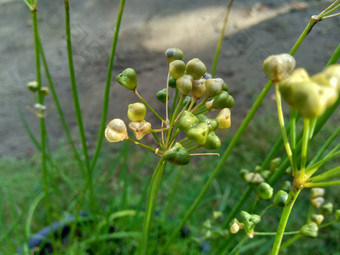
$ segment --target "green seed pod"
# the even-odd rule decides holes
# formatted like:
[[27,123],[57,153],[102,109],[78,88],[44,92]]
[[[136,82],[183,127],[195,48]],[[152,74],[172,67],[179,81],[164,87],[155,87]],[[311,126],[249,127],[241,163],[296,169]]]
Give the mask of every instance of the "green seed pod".
[[213,108],[218,109],[228,108],[232,108],[235,104],[235,102],[233,98],[229,93],[225,91],[221,91],[220,94],[217,95],[213,102]]
[[191,127],[199,122],[199,119],[193,114],[189,111],[183,111],[180,118],[178,122],[178,126],[180,130],[181,131],[186,133]]
[[40,90],[40,91],[43,96],[47,96],[49,93],[49,88],[47,87],[42,87]]
[[192,90],[192,83],[193,79],[191,75],[184,75],[176,80],[176,85],[179,91],[182,96],[186,96],[189,95]]
[[176,80],[170,75],[168,85],[170,86],[168,87],[175,88],[176,88]]
[[169,65],[172,61],[177,60],[181,60],[183,57],[183,51],[181,49],[177,48],[170,48],[166,50],[165,55],[168,63]]
[[128,89],[133,90],[136,88],[137,84],[137,77],[136,72],[135,70],[131,68],[127,68],[121,73],[116,76],[116,79],[118,83],[119,83]]
[[262,182],[263,183],[259,184],[256,190],[256,192],[259,198],[265,200],[266,200],[270,199],[273,195],[273,189],[268,183]]
[[311,79],[319,84],[319,85],[327,87],[331,87],[337,90],[338,93],[340,90],[340,64],[334,64],[336,65],[331,65],[326,68],[320,73],[317,74],[313,76],[312,77]]
[[143,137],[151,132],[151,123],[143,121],[142,122],[136,121],[138,122],[130,122],[129,125],[130,130],[134,133],[137,140],[141,140]]
[[229,90],[229,88],[227,84],[225,82],[222,87],[222,91],[226,91],[227,93]]
[[288,198],[288,194],[287,192],[283,190],[279,190],[275,195],[273,199],[273,204],[278,207],[284,207],[285,204]]
[[324,198],[322,197],[317,197],[311,200],[311,202],[312,206],[317,209],[318,209],[322,206],[324,202]]
[[311,222],[302,226],[299,232],[300,232],[301,235],[312,238],[316,238],[318,234],[318,227],[316,223],[315,222]]
[[176,165],[185,165],[189,163],[190,161],[190,156],[188,152],[180,143],[176,143],[175,145],[164,153],[163,158],[171,163],[175,164]]
[[[166,88],[159,90],[156,95],[156,97],[160,102],[165,103],[166,103],[166,96],[167,92]],[[170,97],[168,94],[168,99],[169,101]]]
[[263,70],[266,75],[271,81],[276,82],[284,79],[292,73],[295,67],[296,62],[295,61],[294,57],[288,54],[282,54],[278,55],[274,55],[267,57],[264,61],[262,66]]
[[110,142],[120,142],[122,141],[128,137],[127,130],[126,126],[123,120],[119,119],[112,119],[108,124],[105,130],[105,135],[106,139]]
[[187,62],[186,67],[186,74],[192,76],[194,80],[197,80],[201,78],[206,72],[206,67],[202,61],[197,58],[195,58]]
[[206,91],[205,80],[206,79],[201,79],[199,80],[194,80],[192,86],[192,92],[191,92],[194,98],[199,99],[204,95]]
[[310,194],[312,198],[323,197],[325,194],[325,189],[323,188],[311,188],[310,190]]
[[321,225],[324,219],[324,216],[321,214],[314,214],[311,216],[311,220],[317,224],[317,225]]
[[217,119],[219,123],[218,128],[219,129],[226,129],[230,128],[231,124],[231,113],[229,108],[223,108],[216,117],[216,121]]
[[204,145],[205,148],[209,150],[212,150],[220,148],[221,144],[221,141],[217,135],[216,135],[214,131],[210,131],[208,134],[206,142]]
[[206,82],[206,93],[207,97],[213,97],[221,93],[224,83],[223,79],[219,78],[214,78],[210,79],[207,79]]
[[200,122],[202,122],[206,123],[209,127],[209,131],[213,131],[216,130],[219,124],[219,122],[215,119],[211,119],[204,115],[205,114],[201,114],[197,116]]
[[249,173],[244,174],[244,176],[243,177],[246,182],[252,184],[259,184],[263,182],[264,182],[264,180],[260,173],[249,172]]
[[337,209],[334,214],[334,218],[335,222],[340,222],[340,209]]
[[132,122],[143,121],[146,115],[146,106],[142,103],[136,102],[138,103],[130,104],[129,103],[127,115],[128,117]]
[[246,228],[247,232],[248,231],[252,229],[261,221],[261,217],[259,215],[253,214],[249,214],[249,213],[245,211],[241,211],[240,216],[241,220],[244,224]]
[[193,140],[198,143],[198,144],[203,145],[206,143],[208,135],[209,129],[208,125],[205,123],[198,123],[197,125],[190,127],[186,134],[189,139]]
[[184,75],[185,69],[185,63],[181,60],[173,60],[169,65],[169,71],[172,77],[176,80]]
[[333,210],[333,204],[330,202],[326,202],[328,203],[323,204],[321,208],[322,212],[326,214],[332,214]]
[[281,189],[285,191],[289,192],[291,188],[291,182],[289,181],[284,181],[284,183],[282,185]]
[[270,168],[271,170],[275,170],[279,165],[281,162],[281,158],[277,157],[277,158],[272,159],[270,163]]
[[34,92],[38,90],[38,85],[37,81],[32,81],[28,82],[26,86],[27,86],[27,87],[30,91]]

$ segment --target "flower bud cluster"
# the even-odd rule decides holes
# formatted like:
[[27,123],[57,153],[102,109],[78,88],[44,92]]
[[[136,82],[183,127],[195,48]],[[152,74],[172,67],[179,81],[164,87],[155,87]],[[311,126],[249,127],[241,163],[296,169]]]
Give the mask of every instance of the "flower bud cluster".
[[256,214],[251,214],[245,211],[241,211],[240,216],[240,221],[237,219],[235,217],[230,226],[230,233],[235,234],[239,232],[239,230],[240,230],[244,229],[250,239],[254,237],[254,230],[256,226],[261,220],[261,216]]
[[30,108],[33,113],[40,118],[44,118],[46,115],[46,113],[47,107],[39,102],[38,97],[38,95],[40,95],[44,97],[48,95],[49,93],[49,88],[47,87],[41,87],[39,90],[39,86],[37,82],[38,81],[29,81],[26,86],[28,90],[29,90],[33,93],[35,102],[34,106]]
[[[127,116],[131,122],[128,126],[135,136],[137,140],[141,140],[147,134],[152,133],[160,147],[152,149],[148,146],[135,141],[134,143],[153,150],[155,154],[161,157],[168,162],[179,165],[189,164],[191,155],[190,151],[200,147],[210,150],[215,150],[221,147],[221,140],[215,132],[218,129],[228,129],[231,125],[231,114],[230,109],[235,103],[233,98],[228,92],[229,88],[221,78],[213,78],[206,73],[206,66],[200,59],[196,58],[192,59],[187,62],[182,61],[183,53],[179,48],[170,48],[165,53],[166,59],[169,66],[168,82],[167,87],[157,91],[156,98],[166,105],[166,118],[161,118],[139,94],[137,90],[137,75],[134,69],[130,68],[126,69],[116,77],[117,82],[128,89],[132,91],[141,99],[142,103],[135,103],[128,106]],[[119,142],[125,139],[131,140],[127,133],[127,130],[123,121],[119,119],[114,119],[107,126],[105,133],[106,138],[110,142]],[[161,121],[160,127],[157,131],[161,137],[157,137],[156,131],[152,129],[151,123],[145,121],[146,111],[148,107]],[[205,114],[216,109],[220,110],[214,118],[209,117]],[[169,88],[176,89],[174,98],[170,98]],[[179,142],[177,138],[181,132],[186,136]],[[172,107],[167,106],[172,99]],[[210,155],[218,153],[205,153]],[[167,114],[172,109],[169,116]]]

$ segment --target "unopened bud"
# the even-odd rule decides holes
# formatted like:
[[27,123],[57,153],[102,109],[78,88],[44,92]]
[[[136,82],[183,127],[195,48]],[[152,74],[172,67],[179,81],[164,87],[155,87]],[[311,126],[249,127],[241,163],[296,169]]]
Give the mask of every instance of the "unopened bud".
[[234,98],[227,92],[225,91],[221,91],[216,97],[213,102],[213,106],[215,109],[232,108],[235,104]]
[[192,76],[194,80],[200,79],[206,72],[206,67],[202,61],[197,58],[195,58],[187,62],[186,67],[186,74],[187,74]]
[[328,203],[323,204],[321,208],[322,212],[323,212],[327,214],[332,214],[333,210],[333,204],[330,202],[326,202]]
[[129,119],[133,122],[139,121],[143,121],[146,115],[146,106],[142,103],[136,102],[138,103],[130,104],[129,103],[127,115]]
[[274,55],[267,57],[264,61],[262,66],[264,72],[269,79],[274,82],[279,81],[286,78],[287,76],[291,74],[295,67],[296,62],[295,61],[294,57],[288,54],[281,54],[279,55]]
[[169,71],[172,77],[176,80],[184,75],[185,69],[185,63],[181,60],[173,60],[169,65]]
[[184,75],[176,80],[176,85],[179,91],[182,96],[186,96],[190,94],[192,90],[192,83],[193,79],[191,75]]
[[318,227],[316,223],[315,222],[311,222],[302,226],[302,227],[299,232],[300,232],[301,235],[312,238],[316,238],[318,234]]
[[27,83],[27,87],[30,91],[34,92],[38,90],[38,85],[37,81],[31,81]]
[[311,188],[310,193],[312,198],[321,197],[323,197],[325,194],[325,189],[323,188]]
[[175,60],[181,60],[183,57],[183,51],[181,49],[177,48],[170,48],[166,50],[165,54],[168,64]]
[[116,76],[116,79],[118,83],[119,83],[128,89],[133,90],[136,88],[137,84],[137,77],[136,72],[135,70],[131,68],[128,68],[123,71],[123,72]]
[[312,221],[316,223],[317,225],[321,225],[324,219],[324,216],[321,214],[313,214],[311,217]]
[[199,99],[205,94],[206,90],[205,79],[201,79],[199,80],[194,80],[192,86],[192,95],[197,99]]
[[312,203],[313,207],[317,209],[321,207],[324,202],[324,198],[322,197],[317,197],[311,200],[311,205]]
[[288,194],[287,192],[283,190],[279,190],[275,195],[273,201],[273,203],[275,206],[282,207],[286,204],[288,198]]
[[189,163],[190,161],[190,156],[188,152],[180,143],[176,143],[175,145],[164,153],[163,158],[167,161],[176,165],[185,165]]
[[224,83],[223,79],[219,78],[211,78],[206,80],[206,93],[207,97],[213,97],[221,93]]
[[206,141],[206,143],[204,145],[205,148],[209,150],[212,150],[217,149],[221,147],[221,142],[220,138],[216,135],[214,131],[210,131],[208,134]]
[[273,194],[273,189],[268,183],[262,182],[263,183],[259,184],[256,190],[256,192],[260,199],[267,200],[271,198]]

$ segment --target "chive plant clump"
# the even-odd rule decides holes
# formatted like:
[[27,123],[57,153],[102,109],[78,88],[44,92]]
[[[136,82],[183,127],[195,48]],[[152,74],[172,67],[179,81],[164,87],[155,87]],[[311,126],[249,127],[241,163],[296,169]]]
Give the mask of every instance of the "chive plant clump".
[[[126,139],[136,144],[152,151],[158,156],[168,162],[178,165],[184,165],[189,163],[192,156],[207,155],[218,155],[218,153],[208,152],[193,153],[194,150],[201,148],[208,150],[215,150],[221,147],[221,141],[219,137],[215,132],[218,129],[228,129],[231,124],[231,114],[230,110],[235,104],[233,97],[228,92],[228,87],[222,78],[213,78],[207,73],[205,64],[197,58],[192,59],[186,63],[183,60],[183,51],[177,48],[171,48],[166,50],[165,55],[169,68],[167,79],[166,88],[159,90],[156,94],[156,98],[165,105],[165,110],[166,114],[165,118],[161,117],[143,98],[137,91],[137,76],[135,70],[131,68],[126,69],[116,77],[117,82],[135,93],[141,102],[137,102],[128,106],[127,115],[131,122],[127,125],[134,135],[136,140],[132,139],[128,134],[127,127],[123,120],[117,118],[110,121],[105,130],[105,137],[110,142],[119,142]],[[147,108],[159,119],[160,123],[157,128],[153,128],[150,122],[146,121],[145,119]],[[138,141],[147,135],[151,133],[158,145],[156,148],[149,146]],[[216,112],[213,117],[207,116],[208,112]],[[171,101],[172,105],[168,105]]]

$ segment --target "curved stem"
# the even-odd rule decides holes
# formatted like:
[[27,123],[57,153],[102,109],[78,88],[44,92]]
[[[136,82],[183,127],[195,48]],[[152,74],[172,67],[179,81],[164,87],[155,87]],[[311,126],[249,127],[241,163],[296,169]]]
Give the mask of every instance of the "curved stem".
[[145,105],[160,121],[165,121],[154,109],[150,106],[138,92],[136,88],[134,91],[134,92],[137,96]]
[[287,202],[282,213],[279,225],[277,230],[276,235],[271,253],[271,255],[277,255],[280,249],[281,242],[283,237],[287,222],[295,202],[299,194],[302,189],[300,188],[294,188],[290,191],[289,196]]

